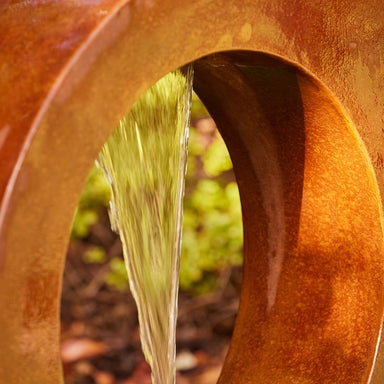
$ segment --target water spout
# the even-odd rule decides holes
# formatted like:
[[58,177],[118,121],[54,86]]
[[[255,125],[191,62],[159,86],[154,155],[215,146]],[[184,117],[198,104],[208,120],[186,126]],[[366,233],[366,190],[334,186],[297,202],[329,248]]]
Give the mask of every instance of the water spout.
[[180,71],[169,74],[146,92],[122,121],[101,151],[98,162],[111,186],[111,217],[112,227],[118,229],[123,245],[125,262],[129,277],[130,288],[138,306],[141,340],[144,354],[152,369],[153,384],[171,384],[175,382],[175,332],[177,313],[178,276],[182,227],[182,204],[186,166],[190,103],[192,90],[193,69],[190,65],[184,74]]

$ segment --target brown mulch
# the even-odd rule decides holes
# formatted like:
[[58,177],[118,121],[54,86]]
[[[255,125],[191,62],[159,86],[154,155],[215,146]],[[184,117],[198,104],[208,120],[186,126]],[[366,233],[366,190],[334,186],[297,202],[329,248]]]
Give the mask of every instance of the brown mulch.
[[[108,262],[104,264],[91,264],[83,262],[83,256],[90,245],[102,246],[106,251],[108,260],[122,254],[120,240],[109,228],[107,213],[102,212],[100,222],[93,226],[89,237],[84,241],[70,244],[67,257],[62,297],[62,357],[66,384],[150,384],[150,371],[141,351],[136,308],[133,298],[128,291],[121,292],[107,285],[104,279],[109,270]],[[237,267],[221,272],[219,290],[197,298],[187,292],[179,292],[179,313],[177,333],[178,369],[177,384],[212,384],[216,382],[228,347],[238,306],[239,289],[241,281],[241,269]]]

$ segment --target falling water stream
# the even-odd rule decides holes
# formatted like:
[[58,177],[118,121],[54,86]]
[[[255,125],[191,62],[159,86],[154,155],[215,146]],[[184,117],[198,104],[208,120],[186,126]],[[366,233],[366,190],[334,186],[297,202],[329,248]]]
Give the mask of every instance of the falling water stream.
[[111,190],[110,214],[112,226],[120,235],[122,241],[125,261],[130,283],[130,289],[137,303],[142,347],[145,356],[152,369],[152,383],[157,384],[171,384],[175,382],[175,334],[177,311],[178,276],[182,226],[182,201],[184,193],[184,181],[186,165],[190,102],[191,98],[193,71],[190,65],[185,72],[179,70],[164,77],[142,96],[129,113],[122,121],[104,146],[98,158],[98,163],[110,184]]

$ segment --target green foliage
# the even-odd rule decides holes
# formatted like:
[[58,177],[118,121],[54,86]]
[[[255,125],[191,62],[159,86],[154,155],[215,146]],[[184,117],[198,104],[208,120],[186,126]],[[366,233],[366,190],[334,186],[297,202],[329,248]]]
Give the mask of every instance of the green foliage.
[[84,261],[88,263],[98,263],[100,264],[105,262],[106,260],[106,252],[102,247],[96,246],[92,246],[87,249],[83,256],[83,261]]
[[84,239],[89,235],[90,227],[98,221],[99,213],[100,209],[105,206],[108,206],[110,197],[110,189],[104,177],[96,167],[93,167],[88,178],[84,188],[77,208],[72,226],[71,237],[73,239]]
[[127,274],[125,263],[122,257],[120,258],[114,257],[110,262],[110,271],[105,277],[106,283],[121,291],[126,290],[128,285]]
[[[182,288],[187,289],[197,294],[208,292],[214,289],[220,271],[232,265],[238,265],[242,263],[242,244],[243,240],[241,210],[237,186],[231,173],[232,165],[225,144],[217,132],[213,133],[199,132],[199,128],[191,127],[189,136],[188,163],[188,170],[186,180],[186,193],[184,201],[184,210],[183,233],[180,275],[180,284]],[[101,172],[94,168],[91,173],[83,192],[75,218],[71,235],[75,239],[88,237],[90,226],[96,222],[100,208],[108,206],[110,193],[107,185]],[[123,259],[113,258],[110,262],[110,271],[106,276],[106,282],[118,289],[123,290],[127,288],[127,276]],[[198,121],[203,116],[207,116],[207,111],[194,93],[192,105],[192,121]],[[84,257],[86,262],[101,262],[105,256],[98,248],[92,247]],[[211,135],[208,141],[206,135]]]
[[[184,221],[180,276],[180,286],[185,289],[191,290],[198,294],[210,291],[215,287],[217,274],[220,270],[231,265],[239,265],[242,261],[242,244],[243,240],[241,210],[237,184],[233,181],[228,182],[224,176],[225,171],[231,170],[232,165],[224,143],[218,134],[205,152],[200,142],[201,138],[195,128],[191,128],[190,143],[190,156],[188,161],[187,192],[184,201]],[[195,164],[200,164],[200,168]]]
[[232,164],[228,153],[224,144],[222,140],[216,139],[210,146],[204,154],[203,153],[202,160],[204,165],[204,169],[207,176],[214,177],[218,176],[222,173],[226,171],[232,170]]
[[191,118],[192,120],[201,118],[201,117],[209,115],[205,107],[195,92],[194,91],[192,95],[191,112]]

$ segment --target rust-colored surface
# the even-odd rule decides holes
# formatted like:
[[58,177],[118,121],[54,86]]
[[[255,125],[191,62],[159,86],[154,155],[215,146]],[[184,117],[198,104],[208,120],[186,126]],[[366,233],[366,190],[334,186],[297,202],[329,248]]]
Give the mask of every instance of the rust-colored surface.
[[[245,232],[245,270],[242,298],[236,330],[221,382],[283,383],[368,382],[369,372],[368,356],[374,356],[377,337],[374,330],[380,328],[382,299],[382,234],[378,204],[378,192],[372,182],[373,172],[359,138],[330,96],[323,88],[289,66],[263,60],[257,64],[258,55],[254,55],[251,65],[246,62],[244,57],[227,54],[196,62],[196,88],[207,105],[223,134],[233,158],[242,200]],[[221,72],[215,71],[220,64]],[[211,89],[217,94],[213,98]]]
[[0,6],[0,315],[0,378],[7,383],[54,383],[62,381],[58,349],[58,305],[63,262],[72,216],[87,173],[103,142],[138,96],[164,74],[191,61],[196,61],[196,90],[206,104],[226,140],[235,167],[242,200],[245,231],[245,273],[238,321],[220,383],[333,383],[382,383],[384,379],[378,363],[374,369],[375,354],[383,317],[383,251],[382,206],[384,187],[383,123],[384,109],[384,8],[381,1],[332,1],[234,0],[197,0],[187,3],[174,0],[137,0],[43,1],[3,1]]

